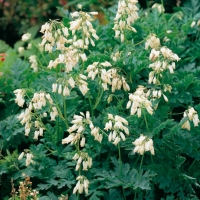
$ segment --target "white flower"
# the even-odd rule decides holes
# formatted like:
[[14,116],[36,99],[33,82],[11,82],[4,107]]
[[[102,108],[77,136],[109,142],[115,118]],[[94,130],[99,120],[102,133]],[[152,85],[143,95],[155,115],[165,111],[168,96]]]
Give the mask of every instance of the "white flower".
[[34,162],[32,160],[33,156],[31,153],[30,153],[27,153],[26,156],[26,166],[27,166],[31,165],[29,164]]
[[109,134],[108,139],[109,142],[113,141],[113,144],[116,145],[122,140],[124,141],[127,139],[122,131],[124,131],[126,135],[129,135],[129,131],[127,127],[124,125],[128,125],[128,121],[122,117],[117,115],[113,116],[112,114],[108,114],[108,120],[109,120],[105,125],[105,126],[104,130],[109,131],[107,130],[111,130]]
[[74,137],[73,133],[72,135],[71,133],[67,138],[63,139],[62,140],[62,144],[67,144],[73,141]]
[[105,67],[111,67],[112,66],[110,62],[106,61],[102,63],[100,63],[100,64]]
[[135,4],[139,1],[133,0],[129,0],[123,1],[125,0],[120,0],[118,4],[118,10],[115,18],[113,19],[115,20],[114,22],[115,24],[113,28],[115,31],[115,37],[118,38],[120,37],[122,43],[123,41],[124,43],[125,38],[124,34],[125,30],[128,30],[136,32],[136,29],[132,27],[132,23],[133,23],[139,18],[138,15],[137,11],[138,9],[136,5]]
[[116,137],[114,140],[113,144],[116,146],[120,141],[121,140],[120,137]]
[[195,23],[197,22],[193,21],[190,26],[192,28],[197,24]]
[[149,57],[149,60],[154,61],[159,57],[160,51],[156,51],[155,49],[152,49]]
[[58,112],[56,108],[57,107],[52,107],[52,111],[50,113],[51,121],[55,121],[55,117],[58,116]]
[[18,51],[20,54],[24,52],[25,48],[24,50],[24,47],[20,47],[19,46]]
[[40,133],[39,131],[35,131],[34,134],[34,138],[32,139],[38,140],[38,137]]
[[57,90],[57,84],[52,84],[52,92],[56,92]]
[[134,141],[133,144],[135,145],[134,152],[135,153],[140,153],[138,154],[142,155],[145,153],[143,152],[149,151],[151,151],[149,152],[153,155],[155,155],[153,144],[153,140],[149,138],[148,138],[142,134],[141,134],[139,138]]
[[17,89],[12,92],[14,93],[16,97],[15,101],[20,107],[24,107],[23,106],[25,102],[24,96],[25,90],[21,89]]
[[182,126],[183,129],[186,129],[190,131],[190,124],[188,119]]
[[29,61],[31,64],[30,68],[33,68],[35,73],[38,69],[38,65],[36,57],[36,55],[32,55],[29,57]]
[[22,41],[26,41],[30,39],[31,35],[30,33],[25,33],[27,34],[22,35]]
[[157,9],[159,13],[164,13],[165,11],[165,10],[162,4],[155,3],[152,7],[153,8]]
[[196,113],[193,117],[193,120],[194,126],[198,126],[199,120],[198,115]]
[[72,89],[73,88],[75,87],[75,82],[73,78],[71,76],[69,80],[68,81],[68,82]]
[[19,155],[18,160],[21,160],[24,156],[24,152],[23,152]]
[[168,34],[172,33],[172,30],[167,30],[166,33]]
[[189,120],[186,121],[182,126],[183,130],[184,129],[190,130],[190,125],[189,121],[194,121],[193,122],[195,127],[198,126],[199,122],[200,122],[198,117],[197,110],[196,112],[192,106],[191,108],[190,108],[184,112],[184,117],[188,117]]
[[126,107],[127,107],[127,109],[131,107],[130,113],[132,114],[130,115],[135,115],[133,114],[137,113],[138,117],[141,117],[141,109],[144,108],[146,109],[148,113],[152,115],[153,113],[152,104],[147,98],[148,96],[146,92],[145,94],[144,90],[146,90],[146,88],[142,86],[138,86],[138,87],[135,92],[136,93],[130,94],[129,95],[129,100]]
[[80,195],[81,194],[83,193],[83,189],[85,193],[88,194],[89,181],[88,180],[85,176],[81,176],[81,175],[77,177],[76,180],[78,180],[78,181],[74,189],[73,188],[73,193],[74,195],[77,191]]
[[68,87],[65,86],[63,90],[63,96],[69,96],[70,95],[70,91],[69,91]]
[[165,101],[168,102],[168,98],[163,94],[162,94],[164,98]]
[[51,105],[52,103],[53,105],[53,101],[50,95],[51,94],[46,94],[45,96]]
[[146,43],[145,44],[145,49],[148,49],[149,47],[153,49],[158,49],[160,46],[160,39],[155,36],[157,35],[153,34],[150,34],[147,39]]
[[62,85],[60,83],[58,89],[58,94],[61,94],[62,92]]

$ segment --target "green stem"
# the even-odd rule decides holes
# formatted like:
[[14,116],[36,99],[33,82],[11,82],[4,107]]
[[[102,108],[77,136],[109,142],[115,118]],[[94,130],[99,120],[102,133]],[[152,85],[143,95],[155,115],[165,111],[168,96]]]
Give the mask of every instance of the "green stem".
[[139,158],[139,155],[135,161],[133,166],[135,167],[136,164]]
[[146,3],[148,12],[149,14],[149,4],[148,0],[146,0]]
[[122,175],[122,165],[121,154],[120,143],[118,143],[118,149],[119,157],[120,171],[120,175]]
[[34,47],[39,51],[46,63],[48,63],[45,56],[44,55],[40,50],[36,44],[32,41],[31,45],[32,43]]
[[[45,143],[45,148],[49,151],[50,151],[52,155],[54,153],[58,150],[55,151],[51,150]],[[47,153],[46,155],[48,155]]]
[[[77,144],[78,155],[80,153],[80,149],[79,142]],[[79,177],[81,174],[81,166],[80,164],[79,171]],[[80,194],[78,192],[78,200],[80,200]]]
[[164,9],[164,4],[163,0],[161,0],[161,3]]
[[151,158],[151,163],[153,164],[154,163],[152,154],[150,154]]
[[135,189],[134,200],[136,200],[136,199],[137,195],[136,197],[137,193]]
[[99,95],[93,108],[93,110],[96,109],[96,108],[98,105],[102,97],[103,93],[103,89],[102,88],[100,95]]
[[144,42],[145,40],[145,39],[133,45],[136,46]]
[[64,98],[64,95],[63,98],[63,102],[64,114],[65,122],[67,130],[69,127],[67,118],[67,114],[66,101]]
[[142,107],[142,112],[144,116],[145,123],[148,133],[149,131],[149,129],[147,120],[145,112]]
[[194,160],[190,166],[188,170],[189,173],[196,160],[195,158]]
[[142,157],[139,170],[139,175],[141,172],[142,165],[143,163],[144,155],[143,153]]
[[109,135],[105,133],[102,129],[99,128],[100,131],[108,137]]
[[58,105],[56,103],[56,108],[58,111],[58,113],[61,119],[65,121],[65,120],[64,116],[63,116],[61,111]]
[[[122,163],[121,154],[120,143],[118,143],[118,149],[119,157],[120,171],[120,176],[122,176]],[[122,185],[122,191],[124,199],[125,200],[126,200],[125,190],[124,189]]]
[[89,103],[92,117],[92,121],[94,121],[94,111],[92,107],[92,104],[90,95],[88,95]]

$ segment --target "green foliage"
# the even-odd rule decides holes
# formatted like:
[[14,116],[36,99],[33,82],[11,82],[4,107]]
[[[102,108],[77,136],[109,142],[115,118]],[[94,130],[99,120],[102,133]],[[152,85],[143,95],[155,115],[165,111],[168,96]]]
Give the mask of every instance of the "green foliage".
[[[50,52],[42,51],[38,45],[42,40],[35,37],[39,26],[29,29],[33,37],[27,42],[20,41],[16,43],[14,49],[5,47],[6,55],[5,60],[1,62],[0,97],[0,146],[1,150],[0,173],[2,180],[6,179],[1,186],[4,192],[1,197],[5,199],[9,196],[12,187],[6,188],[12,178],[17,186],[23,178],[23,174],[30,177],[34,187],[39,193],[40,199],[61,199],[62,194],[72,200],[77,199],[87,199],[92,200],[107,199],[168,199],[199,199],[200,161],[199,151],[200,147],[200,127],[195,123],[194,114],[198,118],[200,110],[199,102],[200,98],[200,59],[199,50],[200,40],[198,20],[200,20],[200,6],[197,0],[187,1],[187,2],[172,13],[161,13],[156,9],[139,10],[139,17],[133,25],[137,33],[128,30],[124,31],[125,41],[121,43],[121,38],[116,38],[113,28],[117,5],[112,6],[107,10],[103,9],[107,18],[107,25],[100,25],[97,20],[92,23],[100,40],[95,40],[95,47],[89,44],[87,49],[76,47],[79,57],[72,70],[65,70],[71,63],[59,63],[61,59],[58,54],[64,54],[66,59],[71,58],[75,59],[77,55],[71,55],[67,54],[73,46],[68,42],[64,47],[69,50],[57,50],[58,43],[54,44]],[[144,47],[151,33],[160,39],[161,46],[165,46],[181,58],[171,72],[170,69],[163,70],[162,76],[156,75],[156,82],[149,81],[150,73],[154,70],[148,66],[159,59],[162,61],[167,60],[169,66],[173,59],[167,59],[160,51],[159,58],[149,58],[150,50]],[[101,73],[103,69],[107,71],[103,76],[109,75],[109,70],[115,69],[118,77],[123,77],[130,88],[129,92],[122,88],[114,91],[110,83],[106,91],[102,86],[103,78]],[[138,91],[139,86],[143,86],[144,90],[139,95],[150,93],[143,98],[149,99],[141,106],[141,110],[134,113],[127,105],[131,95]],[[63,19],[63,25],[59,22],[51,21],[53,37],[59,34],[60,27],[65,26],[69,28],[73,19],[68,12],[61,9],[65,15]],[[152,141],[153,148],[141,153],[136,149],[137,139],[146,136],[145,143]],[[106,123],[116,123],[116,115],[125,118],[121,125],[129,129],[129,134],[117,126],[106,128]],[[88,67],[97,61],[98,73],[94,79],[90,79]],[[77,182],[88,179],[89,183],[87,192],[87,181],[83,192],[75,191]],[[70,41],[83,38],[84,34],[78,29],[75,34],[77,38],[68,30],[70,34],[66,37]],[[25,102],[19,108],[20,100],[12,92],[17,89],[23,89],[23,97]],[[28,125],[20,118],[27,109],[31,110],[31,118]],[[36,94],[44,95],[45,104],[38,108]],[[33,71],[30,59],[32,55],[36,55],[37,69]],[[116,136],[109,137],[112,128],[121,139],[115,146]],[[92,161],[91,167],[87,166],[85,171],[82,161],[87,162],[90,157]],[[51,68],[46,66],[57,58],[58,65]],[[96,138],[95,134],[91,132],[94,127],[98,128],[98,133],[102,139]],[[85,94],[81,89],[85,80],[89,89]],[[63,95],[63,91],[66,84],[69,89],[70,95]],[[162,92],[159,98],[154,96],[153,91],[158,90]],[[52,86],[55,82],[58,86],[56,92],[52,92]],[[71,77],[75,82],[75,88],[68,83]],[[18,48],[22,46],[26,49],[23,53],[18,53]],[[188,113],[192,107],[195,111],[191,117]],[[80,54],[85,54],[87,60],[81,59]],[[57,110],[54,121],[53,114],[53,108]],[[47,93],[51,97],[52,103],[46,98]],[[137,103],[139,97],[134,97],[133,103]],[[197,23],[194,27],[190,27],[193,20]],[[153,113],[146,107],[149,102]],[[58,92],[60,85],[62,85],[62,91]],[[80,1],[71,1],[71,5]],[[107,60],[109,66],[103,66]],[[81,122],[73,122],[81,118]],[[87,76],[87,80],[82,76],[80,74]],[[28,43],[33,46],[27,48]],[[76,129],[71,131],[73,125]],[[108,114],[114,116],[108,118]],[[155,49],[160,50],[160,46]]]

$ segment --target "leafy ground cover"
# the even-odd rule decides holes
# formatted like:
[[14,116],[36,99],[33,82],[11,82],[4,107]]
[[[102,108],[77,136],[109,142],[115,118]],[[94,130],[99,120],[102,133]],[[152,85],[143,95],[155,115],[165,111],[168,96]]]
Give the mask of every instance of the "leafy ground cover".
[[64,19],[47,21],[41,28],[41,38],[36,38],[38,30],[31,28],[22,36],[22,40],[16,43],[13,49],[2,42],[3,53],[0,58],[1,111],[0,116],[1,155],[0,166],[2,199],[88,199],[92,200],[105,199],[199,199],[199,167],[200,131],[199,127],[200,67],[200,41],[199,37],[200,25],[200,4],[197,0],[188,1],[181,7],[177,7],[173,13],[165,13],[163,4],[156,4],[152,7],[144,10],[139,8],[136,0],[120,0],[117,4],[104,11],[106,16],[106,23],[102,25],[98,23],[98,13],[94,11],[86,12],[81,5],[77,5],[77,10],[71,13],[61,9]]

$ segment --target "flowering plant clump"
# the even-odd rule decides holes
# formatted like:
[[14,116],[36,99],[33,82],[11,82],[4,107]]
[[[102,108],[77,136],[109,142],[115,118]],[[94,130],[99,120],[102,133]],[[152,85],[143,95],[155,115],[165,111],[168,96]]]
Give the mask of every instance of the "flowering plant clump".
[[137,0],[119,0],[118,4],[108,10],[106,26],[99,24],[97,19],[100,15],[95,11],[88,11],[79,4],[77,11],[70,13],[63,10],[63,20],[51,20],[43,25],[40,30],[41,38],[34,39],[34,34],[27,31],[22,37],[22,41],[13,49],[8,50],[3,66],[8,62],[7,55],[13,55],[14,59],[9,71],[2,76],[9,74],[7,82],[11,82],[13,107],[2,112],[11,114],[4,120],[0,121],[0,132],[3,139],[2,167],[0,174],[15,178],[16,183],[25,175],[30,177],[41,199],[120,199],[198,199],[199,175],[199,152],[200,146],[199,131],[200,94],[199,87],[200,83],[199,66],[199,28],[195,25],[191,27],[191,22],[200,20],[198,9],[190,10],[191,6],[198,5],[198,2],[180,7],[178,12],[166,13],[163,5],[156,4],[146,10],[141,10]]

